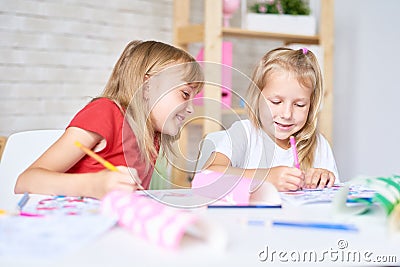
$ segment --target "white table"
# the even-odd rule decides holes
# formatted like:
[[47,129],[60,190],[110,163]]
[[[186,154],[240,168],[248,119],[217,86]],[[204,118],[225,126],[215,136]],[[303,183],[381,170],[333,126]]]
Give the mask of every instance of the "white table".
[[[348,266],[383,265],[400,265],[400,234],[389,233],[386,224],[386,217],[378,207],[374,207],[369,214],[342,218],[333,217],[329,204],[310,204],[297,207],[284,205],[282,209],[198,209],[193,211],[218,223],[228,234],[228,245],[224,251],[211,248],[208,244],[189,236],[183,238],[180,248],[174,251],[164,249],[148,243],[122,228],[115,227],[100,237],[74,252],[50,262],[42,261],[23,261],[24,254],[12,261],[0,258],[0,266],[49,266],[53,267],[72,266],[175,266],[271,266],[293,264],[300,266],[309,266],[316,263],[314,258],[308,259],[311,254],[318,257],[317,262],[324,257],[320,265]],[[337,221],[356,224],[359,229],[357,232],[347,231],[247,225],[245,221],[249,219],[263,220],[267,222],[272,219]],[[392,256],[391,261],[396,256],[396,263],[382,263],[374,262],[378,256]],[[306,254],[307,259],[296,263],[292,257]],[[350,261],[345,258],[350,254]],[[357,255],[362,255],[359,262]],[[370,259],[371,263],[364,260]]]

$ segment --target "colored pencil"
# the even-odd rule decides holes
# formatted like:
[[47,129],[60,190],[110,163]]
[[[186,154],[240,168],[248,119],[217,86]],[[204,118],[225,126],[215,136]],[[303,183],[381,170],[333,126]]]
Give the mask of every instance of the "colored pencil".
[[210,205],[207,207],[212,209],[215,208],[220,209],[218,208],[225,209],[237,209],[235,208],[244,209],[255,209],[253,208],[259,209],[276,208],[280,208],[283,206],[279,205]]
[[20,200],[17,205],[19,210],[22,210],[24,206],[25,206],[29,199],[30,198],[28,193],[26,192],[25,192]]
[[296,141],[294,136],[290,136],[290,143],[293,153],[294,160],[295,166],[296,168],[300,169],[300,165],[298,157],[298,154],[296,146]]
[[337,230],[352,231],[356,231],[358,230],[354,225],[350,224],[333,223],[329,223],[321,222],[323,223],[317,222],[304,222],[284,221],[273,221],[272,224],[274,226],[292,227],[301,228],[311,228],[318,229]]
[[100,163],[105,167],[111,171],[118,171],[118,169],[112,164],[91,150],[80,143],[81,142],[76,141],[75,144],[78,147],[89,156],[91,157]]

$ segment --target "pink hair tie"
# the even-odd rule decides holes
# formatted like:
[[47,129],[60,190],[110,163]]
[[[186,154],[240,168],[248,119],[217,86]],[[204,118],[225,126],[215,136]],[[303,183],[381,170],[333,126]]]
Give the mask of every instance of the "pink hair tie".
[[304,47],[302,49],[303,54],[306,55],[308,53],[308,49]]

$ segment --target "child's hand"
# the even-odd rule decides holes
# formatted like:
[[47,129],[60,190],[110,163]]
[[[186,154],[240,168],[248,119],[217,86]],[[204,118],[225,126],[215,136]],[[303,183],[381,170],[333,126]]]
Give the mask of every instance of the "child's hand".
[[136,169],[130,168],[123,166],[118,166],[118,172],[114,171],[104,170],[97,173],[99,177],[93,178],[95,183],[94,190],[94,196],[99,199],[103,197],[108,193],[112,191],[117,190],[129,192],[132,192],[136,190],[141,188],[140,184],[141,182],[137,174]]
[[315,168],[311,168],[306,171],[304,185],[303,189],[304,188],[309,188],[313,189],[319,187],[317,188],[323,189],[325,186],[329,188],[333,185],[335,181],[335,177],[333,173],[325,169]]
[[267,179],[270,182],[280,191],[294,191],[299,189],[303,186],[304,180],[304,175],[302,171],[293,167],[279,166],[271,168],[270,169]]

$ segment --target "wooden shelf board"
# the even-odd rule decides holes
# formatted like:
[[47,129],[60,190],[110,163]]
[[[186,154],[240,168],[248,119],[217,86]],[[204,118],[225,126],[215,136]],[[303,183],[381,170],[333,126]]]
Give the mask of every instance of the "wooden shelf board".
[[[267,39],[280,40],[286,43],[296,43],[315,44],[319,44],[321,38],[317,35],[307,36],[309,35],[297,35],[280,33],[276,33],[260,31],[256,31],[239,28],[229,27],[222,27],[222,35],[227,36],[243,38],[252,38]],[[204,38],[204,26],[200,24],[194,24],[192,25],[184,26],[178,28],[178,42],[181,44],[188,44],[194,42],[202,42]]]
[[204,39],[204,26],[200,24],[193,24],[191,25],[183,26],[178,28],[177,33],[177,35],[178,43],[183,44],[189,44],[193,42],[202,42]]
[[239,28],[227,27],[223,27],[222,30],[223,36],[228,36],[248,38],[252,38],[271,39],[281,40],[287,43],[296,43],[319,44],[319,35],[306,36],[308,35],[298,35],[278,33],[265,32],[261,31],[256,31]]

